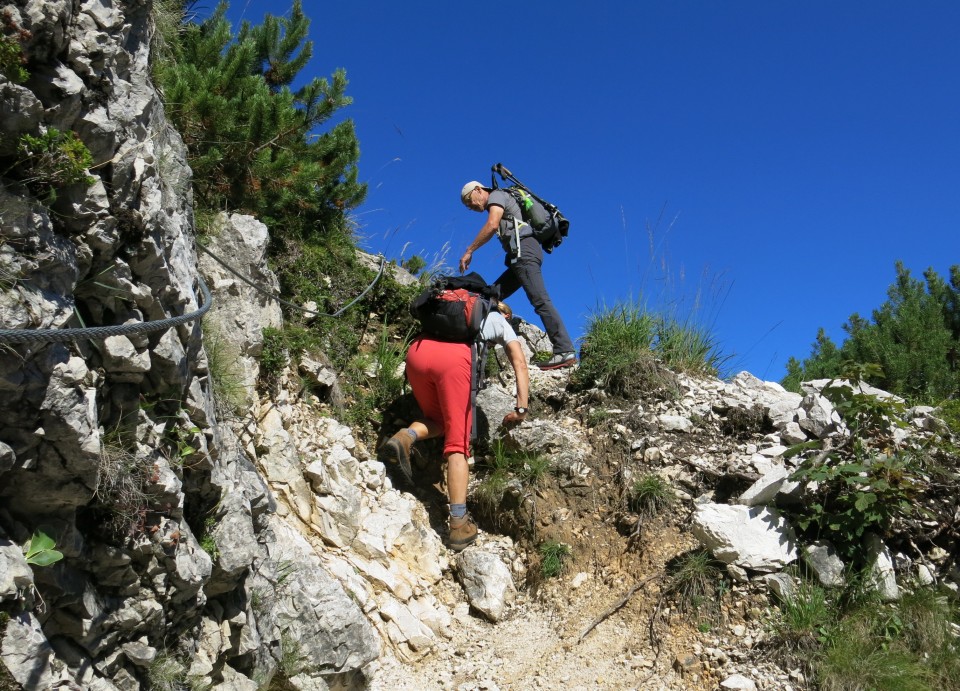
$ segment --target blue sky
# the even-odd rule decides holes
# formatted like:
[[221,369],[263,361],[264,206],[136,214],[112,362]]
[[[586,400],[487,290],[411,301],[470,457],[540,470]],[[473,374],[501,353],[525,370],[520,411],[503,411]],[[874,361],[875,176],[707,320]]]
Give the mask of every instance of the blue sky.
[[[626,299],[697,321],[714,333],[730,374],[745,370],[770,381],[782,379],[788,357],[805,358],[820,326],[838,343],[845,338],[841,326],[853,311],[865,316],[884,301],[898,258],[917,276],[930,266],[946,278],[950,265],[960,263],[960,3],[875,1],[605,2],[533,1],[504,4],[354,2],[305,3],[315,54],[303,77],[327,76],[344,67],[354,104],[341,113],[355,122],[361,148],[360,177],[370,185],[367,200],[355,213],[364,248],[397,259],[416,255],[454,267],[484,219],[460,205],[459,190],[470,178],[489,183],[491,164],[501,162],[538,194],[556,203],[571,221],[570,237],[543,263],[546,283],[574,338],[582,336],[592,313]],[[259,23],[265,12],[284,14],[290,3],[234,0],[227,16]],[[494,240],[475,253],[472,268],[492,281],[502,270],[503,252]],[[518,315],[540,322],[520,293],[510,301]]]

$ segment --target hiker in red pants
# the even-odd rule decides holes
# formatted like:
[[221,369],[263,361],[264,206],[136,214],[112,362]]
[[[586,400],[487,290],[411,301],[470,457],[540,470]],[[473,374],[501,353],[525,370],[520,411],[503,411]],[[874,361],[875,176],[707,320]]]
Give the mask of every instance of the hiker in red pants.
[[[442,435],[444,439],[443,453],[447,463],[447,488],[450,505],[449,532],[449,547],[458,552],[476,540],[478,528],[466,510],[469,469],[468,458],[472,425],[471,383],[473,367],[470,344],[437,340],[421,334],[410,345],[406,359],[407,377],[423,416],[392,436],[380,450],[380,460],[397,462],[408,480],[412,480],[410,455],[413,442]],[[516,375],[517,388],[515,409],[503,418],[504,427],[514,426],[526,418],[528,404],[529,378],[525,357],[519,339],[507,320],[511,315],[507,306],[501,302],[497,309],[488,314],[481,328],[481,338],[489,343],[498,343],[504,347]]]

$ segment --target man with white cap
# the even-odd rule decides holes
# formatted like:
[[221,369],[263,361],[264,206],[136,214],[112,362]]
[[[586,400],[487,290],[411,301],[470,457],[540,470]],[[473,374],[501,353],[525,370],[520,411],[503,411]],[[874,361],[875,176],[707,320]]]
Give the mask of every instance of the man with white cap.
[[477,181],[470,181],[461,189],[461,199],[467,208],[479,212],[487,211],[487,220],[460,259],[459,270],[464,273],[471,263],[473,252],[485,244],[496,234],[507,254],[505,263],[507,268],[494,283],[500,290],[500,298],[505,300],[521,287],[540,318],[553,347],[553,355],[548,360],[536,363],[542,369],[557,369],[577,364],[575,348],[564,324],[545,287],[541,269],[544,251],[533,235],[533,229],[522,220],[522,212],[514,197],[503,190],[490,188]]

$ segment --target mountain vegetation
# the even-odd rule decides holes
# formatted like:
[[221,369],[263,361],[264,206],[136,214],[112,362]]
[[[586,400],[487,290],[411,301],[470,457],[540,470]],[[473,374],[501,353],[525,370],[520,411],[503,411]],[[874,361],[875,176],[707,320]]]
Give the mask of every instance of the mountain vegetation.
[[[253,215],[271,228],[270,262],[278,276],[286,303],[284,328],[266,334],[265,372],[277,371],[286,358],[308,350],[324,352],[338,369],[348,374],[346,403],[352,417],[369,425],[372,406],[383,402],[383,395],[368,396],[358,384],[371,366],[381,370],[382,360],[402,358],[402,348],[381,333],[389,324],[393,333],[409,331],[410,321],[406,308],[413,291],[397,284],[388,273],[375,281],[376,272],[356,260],[356,227],[348,213],[364,200],[367,186],[358,179],[359,144],[352,119],[344,118],[334,125],[330,120],[351,104],[345,70],[337,69],[329,79],[314,77],[304,80],[302,73],[313,54],[313,42],[307,38],[310,22],[297,0],[285,16],[266,15],[260,26],[244,22],[235,32],[226,18],[227,3],[220,3],[209,17],[198,21],[178,3],[166,8],[184,21],[161,23],[165,59],[154,67],[170,117],[185,141],[192,167],[199,233],[203,234],[213,213],[223,210]],[[336,313],[373,282],[377,285],[355,307],[334,318],[316,318]],[[368,335],[379,345],[362,354],[361,344]],[[369,315],[378,314],[382,322],[372,323]],[[312,305],[308,312],[290,305]]]
[[924,281],[917,280],[899,260],[895,265],[896,276],[885,301],[867,319],[854,312],[843,326],[848,338],[838,347],[820,328],[808,357],[802,361],[790,357],[783,384],[788,390],[799,391],[800,381],[839,376],[852,363],[878,365],[865,378],[870,384],[903,397],[909,401],[934,405],[957,397],[960,392],[960,265],[951,266],[949,282],[931,268],[924,273]]
[[[222,3],[206,21],[187,24],[170,39],[172,61],[156,68],[171,113],[190,151],[198,206],[209,211],[224,209],[251,213],[275,230],[272,253],[284,293],[296,302],[315,302],[334,310],[371,277],[352,260],[353,238],[349,211],[362,202],[366,187],[358,181],[359,145],[349,119],[318,135],[316,130],[348,104],[346,73],[339,69],[330,80],[314,79],[296,90],[290,88],[311,56],[308,21],[298,0],[287,18],[267,16],[261,26],[242,25],[237,33],[231,32]],[[830,538],[854,564],[863,565],[862,541],[866,532],[891,533],[926,515],[922,506],[950,480],[940,449],[916,448],[886,457],[888,421],[901,419],[903,406],[838,387],[824,391],[854,430],[851,446],[833,449],[815,444],[795,448],[789,455],[808,455],[791,479],[819,483],[815,500],[794,509],[793,520],[811,538]],[[880,603],[866,594],[855,572],[845,589],[833,596],[808,579],[795,598],[785,603],[774,627],[784,655],[800,664],[826,688],[844,688],[865,673],[863,660],[869,660],[871,683],[879,689],[906,680],[922,689],[929,680],[952,684],[960,673],[956,653],[941,653],[953,614],[936,613],[943,601],[916,594],[899,604]],[[941,403],[960,391],[960,266],[952,267],[949,283],[930,269],[919,282],[898,262],[887,300],[866,319],[854,313],[843,327],[849,338],[839,347],[820,328],[808,359],[790,359],[783,387],[798,392],[802,381],[845,377],[871,384],[917,403]],[[716,375],[721,359],[710,332],[647,311],[634,304],[621,304],[594,314],[583,342],[583,362],[570,381],[575,390],[600,386],[616,397],[630,398],[654,390],[671,391],[673,372]],[[355,314],[381,313],[384,323],[371,325],[350,319],[313,322],[288,309],[285,327],[265,333],[264,372],[279,371],[289,355],[315,348],[333,356],[340,369],[354,375],[347,417],[362,428],[378,428],[382,414],[402,392],[402,382],[388,375],[402,359],[409,292],[387,279]],[[523,485],[535,464],[525,457],[515,471],[503,449],[494,449],[489,473],[479,485],[475,498],[482,507],[498,505],[511,478]],[[674,504],[673,492],[661,476],[651,474],[635,479],[627,502],[632,509],[650,517]],[[560,571],[568,546],[545,542],[542,558],[545,578]],[[710,559],[700,568],[678,568],[677,583],[719,577],[702,575]],[[372,367],[383,374],[375,387],[364,383],[362,373]],[[937,654],[941,671],[932,675],[923,657]],[[363,355],[363,333],[373,345]]]

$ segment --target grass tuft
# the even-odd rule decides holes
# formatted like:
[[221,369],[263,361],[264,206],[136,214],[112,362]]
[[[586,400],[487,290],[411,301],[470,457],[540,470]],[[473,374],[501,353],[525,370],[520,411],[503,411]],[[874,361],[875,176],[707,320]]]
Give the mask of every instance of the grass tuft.
[[540,545],[539,552],[541,559],[541,574],[544,579],[554,578],[562,574],[565,570],[572,552],[571,547],[567,544],[552,540],[548,540]]
[[628,495],[628,505],[630,510],[644,517],[653,517],[675,504],[676,496],[669,484],[663,477],[655,474],[646,474],[636,479],[631,486]]

